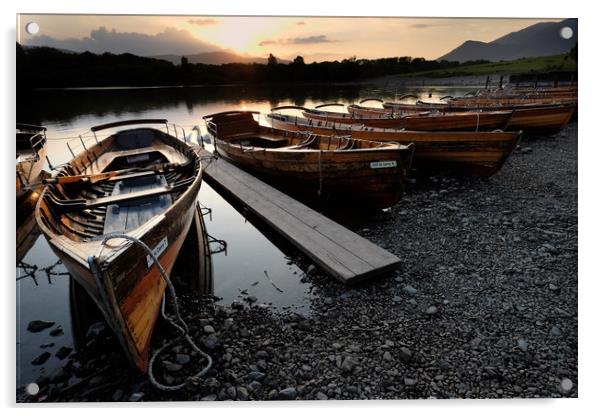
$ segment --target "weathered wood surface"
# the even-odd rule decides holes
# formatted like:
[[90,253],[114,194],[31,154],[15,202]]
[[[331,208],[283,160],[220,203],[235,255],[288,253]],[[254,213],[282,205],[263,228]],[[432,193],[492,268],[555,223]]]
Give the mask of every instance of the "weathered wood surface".
[[[401,262],[399,258],[270,186],[223,159],[219,158],[207,163],[204,172],[205,179],[217,184],[231,194],[255,214],[309,257],[324,270],[345,284],[357,282],[397,268]],[[197,152],[206,159],[212,154],[197,147]]]
[[307,109],[302,112],[303,116],[314,121],[319,127],[321,123],[329,122],[349,124],[359,124],[370,127],[403,129],[418,131],[458,131],[465,130],[470,131],[504,129],[511,117],[512,112],[507,110],[502,111],[470,112],[434,113],[419,113],[393,117],[389,114],[378,114],[362,115],[327,111],[312,109]]
[[[145,201],[137,201],[137,203],[129,203],[109,205],[107,211],[104,224],[104,234],[115,232],[125,232],[135,229],[147,222],[155,215],[159,215],[171,205],[171,199],[169,195],[163,194],[156,197],[149,198]],[[163,175],[155,175],[152,181],[145,177],[143,181],[132,179],[127,182],[120,181],[116,183],[113,191],[112,196],[122,195],[126,195],[137,192],[148,192],[158,187],[162,188],[168,186],[166,179]]]

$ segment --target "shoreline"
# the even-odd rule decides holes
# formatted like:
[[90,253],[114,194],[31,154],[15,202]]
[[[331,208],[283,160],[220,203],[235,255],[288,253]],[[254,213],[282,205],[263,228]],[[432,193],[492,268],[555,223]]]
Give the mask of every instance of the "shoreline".
[[[385,87],[397,86],[410,88],[415,87],[484,87],[489,76],[489,87],[493,88],[498,85],[501,76],[504,80],[504,85],[508,84],[511,77],[535,76],[538,74],[521,74],[509,73],[501,74],[497,73],[488,75],[466,75],[443,77],[438,77],[403,75],[390,75],[372,78],[362,79],[346,82],[305,82],[289,83],[285,82],[273,83],[252,83],[226,84],[160,85],[122,86],[118,85],[110,86],[51,87],[42,87],[31,89],[30,92],[77,91],[99,91],[159,89],[233,88],[298,87],[349,86],[349,87],[371,85]],[[553,86],[554,82],[550,80],[538,80],[538,86]],[[559,81],[557,85],[572,85],[573,81]],[[522,85],[529,85],[534,82],[523,82]]]

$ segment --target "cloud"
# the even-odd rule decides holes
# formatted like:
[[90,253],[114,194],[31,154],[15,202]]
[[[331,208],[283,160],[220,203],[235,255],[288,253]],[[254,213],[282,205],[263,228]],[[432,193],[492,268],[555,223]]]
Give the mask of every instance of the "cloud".
[[214,19],[210,18],[205,18],[199,19],[201,18],[197,19],[192,19],[188,20],[188,23],[192,25],[203,26],[215,25],[220,23],[219,20]]
[[410,25],[411,28],[420,28],[418,29],[427,28],[431,26],[431,25],[426,24],[422,23],[418,23]]
[[257,45],[264,46],[276,44],[285,45],[297,45],[314,44],[325,43],[338,42],[335,40],[328,39],[326,35],[316,35],[312,36],[292,38],[274,40],[266,40],[262,41]]
[[118,32],[114,29],[108,31],[106,27],[99,27],[98,29],[92,30],[89,37],[77,38],[57,39],[46,35],[34,36],[23,43],[29,46],[46,46],[78,52],[102,53],[106,52],[117,53],[130,53],[142,56],[149,56],[165,54],[174,54],[181,55],[221,50],[216,46],[198,39],[190,34],[187,30],[181,30],[173,28],[167,28],[162,32],[152,35],[133,32]]

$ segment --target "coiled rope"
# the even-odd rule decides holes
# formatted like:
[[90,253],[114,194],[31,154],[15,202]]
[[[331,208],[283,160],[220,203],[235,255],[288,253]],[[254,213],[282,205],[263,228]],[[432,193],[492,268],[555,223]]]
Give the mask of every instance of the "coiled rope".
[[[154,352],[149,361],[148,374],[152,385],[158,389],[165,391],[174,391],[179,390],[186,386],[191,378],[196,378],[204,376],[211,367],[213,363],[212,358],[198,347],[190,336],[188,327],[180,315],[177,297],[175,289],[167,274],[155,255],[148,245],[139,239],[128,234],[116,232],[105,235],[97,238],[101,243],[95,255],[87,259],[91,267],[93,274],[98,278],[96,265],[94,263],[94,258],[100,259],[102,251],[109,240],[120,238],[130,241],[142,247],[153,260],[157,267],[168,288],[173,305],[175,320],[166,313],[165,308],[165,294],[163,295],[161,309],[161,314],[181,335],[170,342],[164,345]],[[193,349],[207,360],[207,364],[197,373],[186,381],[177,385],[165,385],[157,381],[153,373],[153,368],[156,358],[160,355],[162,351],[178,342],[183,336]]]

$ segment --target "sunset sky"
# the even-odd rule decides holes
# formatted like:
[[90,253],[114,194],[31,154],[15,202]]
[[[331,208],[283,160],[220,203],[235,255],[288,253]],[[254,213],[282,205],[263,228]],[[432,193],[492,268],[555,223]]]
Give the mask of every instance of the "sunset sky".
[[[21,15],[18,32],[18,42],[27,45],[43,45],[80,52],[87,50],[97,53],[107,52],[120,53],[128,52],[144,56],[167,54],[190,54],[222,50],[228,50],[244,55],[264,57],[271,53],[282,59],[291,59],[298,55],[304,56],[306,62],[341,59],[353,56],[360,58],[372,58],[398,56],[424,57],[428,59],[435,59],[448,52],[467,40],[491,41],[510,32],[519,30],[541,21],[559,21],[560,19],[492,19],[393,18],[241,17],[227,16],[145,16],[83,15]],[[26,34],[25,28],[28,22],[36,22],[41,30],[35,35]]]

